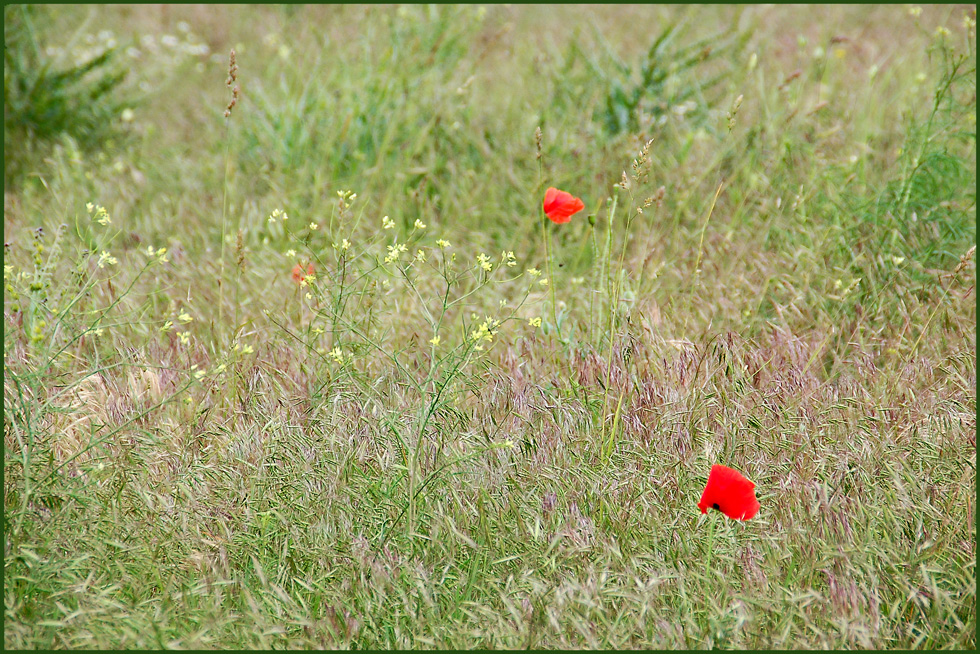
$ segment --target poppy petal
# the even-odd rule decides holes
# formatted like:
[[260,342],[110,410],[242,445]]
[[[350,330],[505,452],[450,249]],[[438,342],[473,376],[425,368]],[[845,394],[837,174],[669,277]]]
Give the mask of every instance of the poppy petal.
[[711,469],[706,487],[703,492],[698,506],[702,513],[707,513],[708,508],[714,508],[721,511],[730,518],[740,520],[748,520],[756,515],[760,507],[755,495],[755,484],[746,478],[737,471],[722,465],[714,465]]
[[300,262],[294,266],[291,272],[291,277],[294,282],[298,284],[309,275],[313,275],[315,271],[313,264],[309,263],[304,270],[303,264]]
[[560,224],[569,222],[572,215],[584,209],[584,204],[581,199],[573,196],[570,193],[551,187],[546,190],[543,205],[543,210],[547,217],[554,222]]
[[543,204],[545,213],[552,209],[556,198],[559,195],[560,191],[553,187],[549,187],[546,191]]

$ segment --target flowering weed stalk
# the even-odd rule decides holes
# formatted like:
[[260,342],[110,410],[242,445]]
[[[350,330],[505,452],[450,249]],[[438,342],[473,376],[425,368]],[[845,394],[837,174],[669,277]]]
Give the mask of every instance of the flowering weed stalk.
[[[224,128],[225,162],[222,197],[221,242],[218,282],[219,295],[218,300],[217,322],[212,324],[212,333],[215,333],[215,324],[221,324],[223,318],[225,274],[225,251],[227,231],[228,197],[232,167],[230,132],[230,118],[239,98],[240,90],[237,84],[237,74],[236,51],[232,49],[229,56],[228,78],[226,84],[232,92],[232,97],[224,112]],[[236,275],[236,326],[238,322],[238,306],[237,299],[238,278]]]
[[[112,220],[106,208],[89,202],[86,209],[92,223],[102,227],[93,231],[92,249],[81,249],[72,256],[60,247],[66,229],[59,230],[50,249],[45,247],[42,229],[34,232],[34,276],[25,275],[5,266],[6,299],[13,302],[6,308],[24,320],[25,333],[5,329],[4,350],[4,373],[13,393],[5,397],[5,406],[10,412],[10,432],[19,454],[19,469],[11,472],[9,479],[19,481],[20,510],[12,514],[12,536],[20,538],[22,525],[30,507],[49,484],[66,469],[74,470],[78,461],[111,444],[113,438],[185,393],[195,380],[189,377],[169,394],[155,389],[152,402],[132,409],[131,415],[114,425],[102,424],[66,451],[54,452],[65,447],[39,435],[81,391],[125,369],[139,369],[146,380],[157,380],[156,366],[146,366],[114,353],[115,334],[124,330],[146,331],[142,317],[148,312],[148,299],[134,305],[134,289],[147,272],[169,264],[167,248],[149,246],[135,255],[144,261],[122,288],[114,285],[120,260],[111,253],[117,232],[111,226]],[[70,364],[91,357],[91,368],[82,376],[71,371]],[[50,465],[35,472],[35,462],[49,458]],[[74,427],[67,427],[61,438],[71,441]],[[13,365],[12,358],[29,360],[29,366]],[[184,312],[178,319],[185,323],[193,319]],[[89,230],[77,221],[79,234]],[[66,262],[71,272],[64,272]]]
[[[439,441],[432,442],[432,422],[459,399],[461,385],[470,367],[495,345],[499,333],[507,324],[523,323],[517,318],[536,281],[535,274],[508,272],[519,267],[514,252],[504,251],[497,261],[479,251],[470,265],[462,265],[452,245],[444,239],[427,239],[424,232],[426,225],[417,220],[407,241],[400,242],[386,216],[381,231],[361,248],[344,239],[334,247],[335,257],[322,261],[323,273],[300,280],[301,291],[309,294],[310,319],[302,335],[270,315],[271,320],[285,332],[300,341],[329,371],[322,392],[339,383],[352,384],[378,408],[384,428],[394,439],[402,456],[401,477],[405,483],[405,505],[385,533],[386,541],[404,516],[406,535],[411,538],[418,528],[420,494],[449,469],[471,458],[502,447],[497,443],[443,460],[447,430],[438,427]],[[425,326],[420,333],[432,335],[413,352],[393,349],[386,344],[389,335],[376,329],[373,312],[386,304],[389,297],[397,303],[409,303]],[[377,389],[369,371],[373,358],[378,357],[399,374],[396,378],[420,400],[412,425],[405,425],[402,414],[387,408],[391,400]],[[510,288],[521,279],[527,279],[522,295],[501,316],[488,315],[478,300],[480,292],[492,286]],[[427,359],[426,374],[418,375],[402,357],[407,356]],[[318,301],[327,292],[333,297],[329,303]],[[333,285],[324,285],[324,279],[336,280]]]

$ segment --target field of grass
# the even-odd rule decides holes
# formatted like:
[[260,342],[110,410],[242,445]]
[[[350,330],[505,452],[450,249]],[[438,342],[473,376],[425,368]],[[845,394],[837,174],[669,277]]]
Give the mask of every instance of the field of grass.
[[[4,381],[4,647],[18,648],[976,648],[976,6],[728,7],[399,6],[70,6],[5,8]],[[755,482],[761,511],[744,523],[696,508],[712,464],[733,466]],[[561,226],[545,219],[540,205],[548,186],[582,197],[586,208]]]

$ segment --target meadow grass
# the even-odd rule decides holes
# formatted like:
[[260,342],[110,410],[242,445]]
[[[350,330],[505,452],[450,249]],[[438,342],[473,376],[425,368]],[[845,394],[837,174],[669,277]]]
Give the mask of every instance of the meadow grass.
[[[5,161],[19,172],[4,188],[4,639],[6,648],[976,648],[976,104],[974,7],[579,7],[517,6],[296,7],[158,6],[40,8],[32,34],[55,71],[116,45],[131,70],[113,97],[130,99],[112,137],[94,150],[66,132],[41,145],[5,143]],[[756,483],[762,509],[744,524],[695,506],[714,463],[734,466]],[[587,204],[566,226],[544,222],[540,201],[549,185],[572,192]]]

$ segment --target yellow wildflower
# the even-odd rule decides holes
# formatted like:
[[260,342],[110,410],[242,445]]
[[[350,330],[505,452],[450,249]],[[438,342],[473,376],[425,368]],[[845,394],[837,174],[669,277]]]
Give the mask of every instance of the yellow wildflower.
[[106,251],[102,251],[98,261],[98,267],[103,268],[107,265],[116,265],[118,262],[118,260],[107,252]]
[[493,269],[489,257],[482,253],[477,256],[477,262],[484,271],[489,272]]

